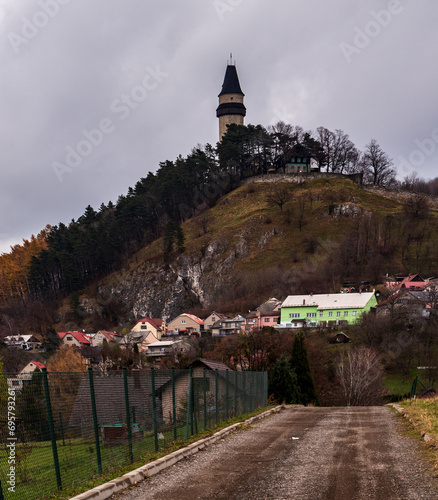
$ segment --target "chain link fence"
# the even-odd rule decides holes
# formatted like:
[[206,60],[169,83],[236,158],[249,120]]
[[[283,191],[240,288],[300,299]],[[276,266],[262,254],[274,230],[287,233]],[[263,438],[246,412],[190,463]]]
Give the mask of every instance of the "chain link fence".
[[248,413],[267,405],[268,380],[266,372],[242,372],[199,369],[175,370],[120,371],[101,373],[94,372],[48,373],[44,370],[30,374],[0,374],[0,500],[43,500],[59,490],[70,490],[98,477],[171,447],[176,441],[185,440],[224,421]]

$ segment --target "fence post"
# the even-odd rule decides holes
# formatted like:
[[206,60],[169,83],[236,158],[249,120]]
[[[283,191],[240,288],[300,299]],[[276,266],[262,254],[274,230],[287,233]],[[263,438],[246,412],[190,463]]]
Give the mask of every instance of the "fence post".
[[218,425],[219,419],[219,397],[218,378],[218,369],[215,369],[215,396],[216,416],[216,425]]
[[188,394],[187,410],[186,423],[186,439],[188,439],[189,435],[190,420],[191,414],[192,408],[191,410],[192,399],[191,395],[192,391],[192,375],[193,377],[192,366],[190,369],[189,381]]
[[158,442],[157,419],[156,401],[155,396],[155,370],[152,366],[151,369],[151,382],[152,404],[153,426],[154,436],[154,440],[155,452],[158,452]]
[[171,368],[172,386],[172,397],[173,417],[173,429],[174,439],[176,442],[177,438],[177,434],[176,417],[176,407],[175,386],[175,371],[174,367]]
[[229,375],[229,371],[227,368],[226,373],[226,418],[228,421],[229,417],[229,378],[228,380]]
[[207,392],[206,385],[206,369],[204,366],[203,373],[203,393],[204,413],[204,430],[208,429],[207,428],[207,400],[206,396]]
[[60,428],[62,441],[62,445],[65,446],[65,441],[63,427],[62,414],[60,410],[59,412]]
[[96,449],[96,453],[98,469],[98,472],[101,476],[102,472],[102,463],[100,446],[99,433],[97,413],[94,388],[93,371],[91,367],[88,367],[89,382],[90,390],[90,394],[92,410],[94,428],[94,432]]
[[238,373],[236,369],[235,371],[235,384],[234,403],[234,416],[237,417],[238,413]]
[[418,376],[416,376],[412,385],[411,390],[411,399],[413,399],[414,398],[416,393],[416,389],[418,378]]
[[243,391],[243,403],[242,414],[245,414],[246,412],[246,404],[247,400],[246,387],[246,371],[243,371],[242,373],[243,381],[242,379]]
[[128,389],[127,368],[123,366],[123,379],[124,385],[125,403],[125,407],[127,423],[128,443],[128,447],[129,457],[130,463],[134,463],[133,462],[132,435],[131,424],[130,414],[129,393]]
[[54,427],[52,409],[51,407],[50,394],[48,382],[47,370],[44,366],[42,369],[43,382],[45,394],[46,406],[52,447],[57,484],[58,490],[62,490],[62,485],[57,447],[55,431]]
[[254,410],[254,396],[253,392],[254,386],[254,372],[250,372],[249,383],[249,402],[250,412],[251,414]]
[[194,414],[195,410],[194,405],[194,390],[193,371],[193,367],[190,367],[190,402],[191,400],[190,409],[190,428],[191,434],[193,437],[194,433]]

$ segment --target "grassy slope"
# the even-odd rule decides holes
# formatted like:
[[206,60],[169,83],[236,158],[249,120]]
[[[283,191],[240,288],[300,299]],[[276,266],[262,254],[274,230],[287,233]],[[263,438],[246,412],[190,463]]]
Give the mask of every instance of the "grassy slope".
[[[231,251],[243,235],[249,251],[246,255],[239,257],[233,272],[251,272],[255,270],[285,266],[289,268],[302,266],[309,258],[309,253],[305,251],[305,242],[316,237],[320,244],[316,251],[317,258],[322,261],[326,258],[325,243],[340,242],[346,231],[354,222],[353,217],[342,217],[334,218],[327,215],[330,202],[337,204],[353,200],[358,207],[383,217],[401,212],[401,204],[366,191],[348,180],[328,179],[320,179],[301,185],[289,183],[283,184],[293,192],[293,199],[285,205],[282,212],[278,207],[269,207],[265,197],[273,185],[269,183],[260,183],[242,186],[220,200],[214,208],[209,211],[210,224],[207,234],[202,234],[199,219],[204,215],[188,220],[182,225],[186,238],[186,255],[200,255],[200,249],[212,241],[219,239],[225,243],[227,250]],[[131,261],[130,271],[148,261],[160,262],[162,252],[161,239],[140,251]],[[305,195],[306,204],[304,225],[300,231],[297,222],[299,210],[297,198]],[[272,231],[277,233],[262,246],[260,242],[261,236]],[[291,219],[289,223],[285,220],[287,211],[291,212]],[[117,274],[115,279],[120,279],[126,270]]]

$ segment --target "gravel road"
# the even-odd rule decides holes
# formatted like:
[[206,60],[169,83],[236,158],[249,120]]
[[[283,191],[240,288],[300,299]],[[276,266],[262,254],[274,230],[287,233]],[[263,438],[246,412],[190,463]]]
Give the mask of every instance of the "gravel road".
[[438,479],[433,477],[428,466],[421,459],[418,443],[400,434],[399,423],[391,411],[384,407],[328,408],[300,408],[292,407],[237,432],[212,445],[127,491],[113,496],[112,500],[194,500],[198,499],[231,500],[303,499],[310,500],[360,500],[364,499],[393,500],[438,499]]

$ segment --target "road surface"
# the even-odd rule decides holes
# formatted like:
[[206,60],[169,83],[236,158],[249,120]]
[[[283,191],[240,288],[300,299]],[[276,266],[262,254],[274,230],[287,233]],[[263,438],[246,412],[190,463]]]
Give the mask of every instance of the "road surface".
[[227,437],[125,492],[112,496],[116,500],[194,500],[198,499],[231,500],[280,500],[285,499],[304,500],[360,500],[364,499],[393,500],[438,499],[438,479],[432,476],[429,465],[422,460],[419,443],[401,434],[400,424],[394,414],[387,407],[323,408],[303,408],[291,407]]

